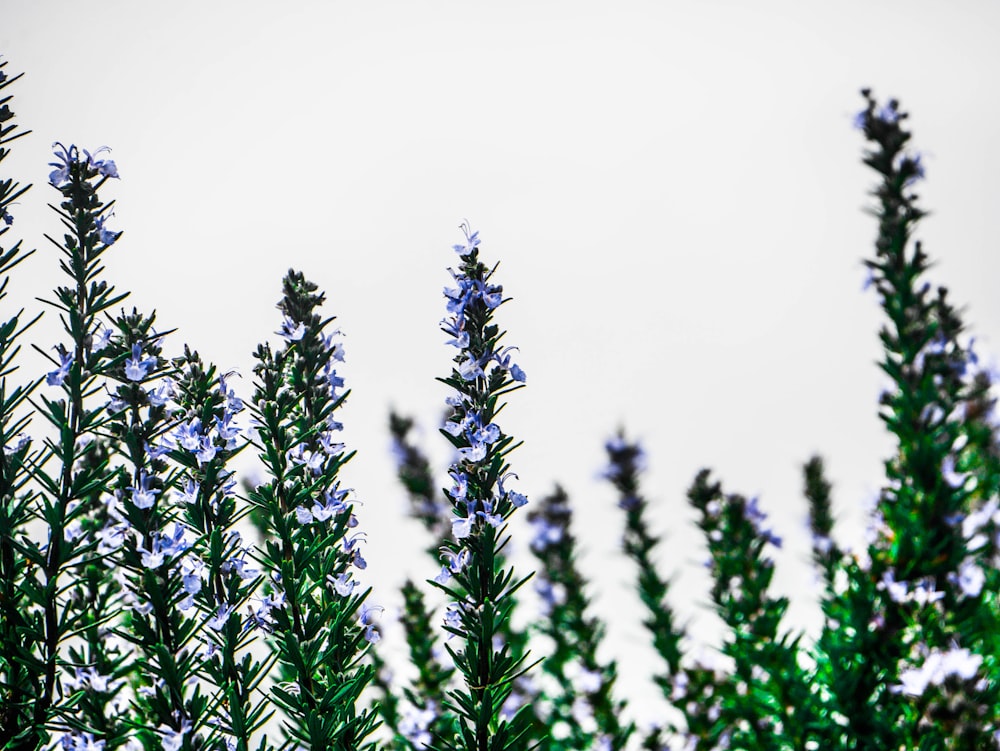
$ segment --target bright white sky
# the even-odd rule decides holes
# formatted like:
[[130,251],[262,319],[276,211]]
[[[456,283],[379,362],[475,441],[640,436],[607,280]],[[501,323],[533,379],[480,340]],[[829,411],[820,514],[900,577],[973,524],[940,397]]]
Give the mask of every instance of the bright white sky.
[[[684,568],[675,590],[678,609],[693,616],[706,595],[701,546],[683,495],[698,468],[712,466],[728,490],[758,495],[787,544],[777,585],[798,598],[792,614],[799,625],[815,617],[800,466],[816,450],[826,457],[847,539],[857,543],[862,509],[879,484],[881,462],[892,450],[876,416],[879,312],[872,295],[860,291],[876,225],[862,210],[875,176],[859,163],[863,138],[851,126],[862,85],[902,99],[926,162],[925,206],[934,213],[919,233],[937,264],[932,280],[950,286],[987,351],[998,351],[1000,266],[990,219],[1000,205],[999,6],[988,2],[637,2],[181,2],[161,3],[4,0],[0,51],[24,79],[11,89],[20,127],[33,129],[4,164],[5,174],[36,185],[17,209],[15,230],[40,251],[15,277],[15,296],[31,308],[59,281],[55,251],[41,235],[60,233],[46,182],[52,141],[112,149],[122,177],[105,192],[119,201],[113,228],[126,231],[108,261],[108,277],[167,328],[224,368],[239,368],[243,396],[252,392],[252,350],[277,329],[281,276],[292,265],[322,286],[347,340],[346,442],[360,453],[344,473],[361,501],[374,601],[396,610],[395,586],[407,570],[418,580],[434,574],[419,527],[403,518],[404,499],[394,480],[385,420],[390,403],[423,419],[431,452],[444,466],[449,454],[437,432],[451,355],[438,326],[462,218],[481,231],[485,258],[502,261],[497,278],[514,299],[499,312],[528,377],[528,388],[512,396],[502,426],[526,443],[512,458],[523,492],[538,499],[559,480],[577,503],[576,527],[599,606],[613,614],[610,652],[622,659],[622,685],[643,705],[646,651],[628,645],[646,641],[632,591],[633,571],[617,553],[622,520],[609,486],[594,479],[604,460],[602,441],[621,423],[649,449],[647,485],[658,531],[668,534],[662,556],[666,572]],[[35,337],[44,348],[58,341],[51,314]]]

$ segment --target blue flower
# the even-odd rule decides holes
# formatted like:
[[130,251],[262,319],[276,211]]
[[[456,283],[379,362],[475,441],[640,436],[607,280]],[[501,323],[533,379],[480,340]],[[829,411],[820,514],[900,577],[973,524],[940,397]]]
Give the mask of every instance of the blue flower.
[[148,442],[145,443],[145,449],[148,455],[152,459],[157,459],[173,450],[174,446],[170,440],[166,435],[162,440],[156,443],[152,444]]
[[883,106],[877,112],[875,117],[885,123],[893,124],[899,121],[899,113],[897,108],[897,104],[894,100],[890,100],[887,105]]
[[110,245],[114,243],[122,233],[106,229],[103,223],[106,221],[106,217],[100,217],[95,221],[96,229],[98,230],[100,242],[106,245]]
[[125,367],[125,374],[128,379],[135,382],[141,381],[146,378],[150,369],[156,366],[157,361],[155,357],[147,358],[142,358],[142,349],[141,344],[137,342],[132,346],[132,358],[127,361]]
[[202,437],[201,430],[201,423],[199,418],[195,417],[187,423],[182,423],[175,429],[175,438],[178,444],[188,451],[194,452],[200,450]]
[[155,407],[161,407],[166,405],[175,393],[173,381],[169,377],[162,380],[155,389],[151,389],[147,394],[150,404]]
[[100,352],[109,344],[112,334],[112,330],[107,327],[102,327],[99,332],[95,332],[96,338],[92,338],[91,350],[94,352]]
[[381,606],[374,606],[362,605],[359,616],[359,621],[365,628],[364,638],[370,643],[377,643],[380,639],[380,635],[374,624],[373,616],[376,611],[380,612],[384,610]]
[[49,166],[57,167],[49,174],[49,181],[54,187],[59,188],[70,180],[70,166],[78,161],[78,152],[75,145],[71,145],[68,149],[60,143],[53,143],[53,148],[58,147],[54,152],[57,161],[50,163]]
[[209,620],[207,625],[214,630],[219,631],[224,627],[232,612],[232,609],[228,603],[223,603],[219,608],[215,616]]
[[46,377],[46,383],[50,386],[61,386],[69,373],[69,370],[74,359],[74,354],[71,352],[66,352],[61,346],[57,349],[60,359],[60,367],[48,373]]
[[345,597],[349,596],[357,585],[357,581],[351,580],[351,576],[350,572],[346,572],[335,577],[331,576],[329,578],[339,596]]
[[159,535],[159,540],[164,554],[169,557],[178,556],[184,553],[191,547],[191,543],[186,539],[186,527],[179,523],[175,522],[174,531],[173,536]]
[[460,256],[464,257],[469,255],[474,252],[480,243],[478,231],[470,233],[470,226],[464,221],[460,226],[466,239],[465,245],[456,244],[452,247]]
[[233,389],[228,387],[225,380],[226,376],[220,374],[219,381],[219,393],[225,398],[226,402],[225,411],[231,415],[240,412],[244,409],[244,403],[236,394]]
[[305,333],[305,324],[301,322],[297,324],[291,319],[286,316],[283,320],[282,327],[277,333],[290,342],[298,341],[302,339]]
[[140,549],[141,557],[143,565],[149,569],[155,569],[160,567],[166,560],[166,553],[160,548],[159,539],[152,542],[152,548],[149,552],[144,549]]
[[132,485],[128,488],[132,493],[132,501],[135,506],[140,509],[148,509],[154,504],[156,496],[162,491],[158,490],[150,490],[149,485],[152,478],[145,470],[140,470],[140,482],[138,487]]
[[460,629],[461,625],[461,606],[456,603],[451,603],[446,608],[444,619],[444,624],[446,628],[456,629]]
[[468,489],[468,476],[463,472],[452,469],[449,473],[453,481],[453,486],[448,492],[452,499],[456,500],[465,500]]
[[31,443],[31,437],[23,433],[18,433],[14,438],[13,443],[5,445],[3,448],[3,452],[5,456],[11,456],[21,451]]
[[165,725],[161,725],[159,729],[162,738],[161,743],[163,751],[180,751],[184,744],[184,740],[188,733],[192,728],[191,722],[185,719],[182,724],[179,730],[171,728]]
[[208,436],[203,436],[199,449],[195,452],[200,465],[211,461],[215,458],[219,448],[213,444],[211,438]]
[[97,149],[92,156],[88,151],[84,150],[84,154],[87,162],[90,166],[98,171],[102,176],[112,178],[119,178],[119,176],[115,162],[111,160],[98,160],[94,158],[103,152],[110,152],[110,147],[104,146]]
[[13,222],[13,218],[11,214],[4,208],[0,207],[0,221],[3,221],[7,226],[11,226]]
[[492,285],[485,289],[480,288],[481,298],[488,309],[496,309],[502,302],[502,286],[496,286]]
[[197,594],[201,589],[203,585],[202,575],[206,572],[206,567],[203,561],[199,558],[193,555],[188,555],[181,561],[182,583],[185,592],[190,595]]
[[456,539],[461,539],[469,537],[472,533],[473,525],[476,517],[471,517],[464,518],[457,518],[452,520],[452,531]]
[[493,503],[485,500],[482,502],[484,510],[475,512],[476,514],[484,519],[491,526],[495,528],[499,527],[503,522],[503,518],[501,515],[493,513]]
[[215,419],[217,433],[226,443],[227,449],[231,450],[235,449],[240,432],[240,428],[238,426],[231,424],[232,416],[230,413],[226,413],[221,420],[217,417]]
[[63,735],[60,741],[64,751],[104,751],[105,745],[105,740],[95,740],[93,733],[87,731],[78,734],[67,732]]
[[458,455],[463,460],[472,463],[478,463],[485,459],[487,452],[487,448],[486,444],[480,443],[469,447],[463,448],[458,450]]

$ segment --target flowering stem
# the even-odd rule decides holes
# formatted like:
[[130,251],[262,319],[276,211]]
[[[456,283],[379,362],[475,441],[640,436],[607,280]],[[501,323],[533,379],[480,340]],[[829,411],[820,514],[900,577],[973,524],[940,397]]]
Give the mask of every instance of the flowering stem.
[[523,670],[524,657],[513,654],[511,644],[495,645],[494,639],[506,626],[513,604],[511,596],[527,579],[515,580],[513,569],[503,567],[500,553],[508,541],[505,524],[515,508],[527,502],[523,495],[503,487],[510,468],[504,459],[516,446],[493,420],[502,407],[498,397],[519,387],[526,377],[518,365],[511,363],[510,348],[501,351],[498,346],[503,334],[492,321],[493,312],[503,301],[501,287],[490,282],[493,273],[479,260],[478,233],[470,234],[466,227],[466,244],[454,246],[461,259],[460,271],[451,273],[459,288],[446,290],[450,317],[443,322],[442,330],[451,337],[450,343],[458,349],[451,375],[440,380],[455,391],[447,402],[453,409],[442,430],[459,454],[449,472],[455,485],[447,492],[454,511],[452,526],[454,537],[442,546],[451,577],[433,584],[451,597],[445,630],[465,642],[458,650],[445,644],[465,680],[465,690],[453,692],[447,706],[457,714],[460,733],[441,745],[445,749],[472,751],[499,751],[518,747],[528,730],[529,707],[522,707],[509,722],[501,717],[500,710],[512,693],[514,680]]
[[105,465],[78,464],[80,439],[94,436],[104,421],[103,408],[89,409],[84,400],[94,393],[95,370],[101,356],[90,349],[97,315],[125,297],[113,297],[111,288],[97,279],[102,269],[99,260],[110,244],[100,230],[112,204],[102,204],[97,191],[114,172],[114,162],[96,161],[85,151],[82,159],[76,147],[60,148],[51,181],[65,198],[57,210],[69,232],[63,245],[51,239],[67,258],[60,265],[72,281],[72,286],[57,288],[54,306],[62,311],[64,328],[72,341],[70,349],[58,346],[58,368],[47,375],[47,385],[61,387],[66,399],[54,401],[43,395],[44,415],[59,432],[58,442],[46,438],[47,448],[60,464],[55,477],[37,463],[31,468],[42,487],[40,514],[48,526],[49,540],[45,550],[35,547],[29,555],[45,577],[37,598],[43,614],[36,633],[41,637],[43,689],[34,706],[33,721],[39,728],[48,723],[54,712],[53,706],[61,641],[81,624],[79,607],[66,601],[60,579],[68,563],[76,557],[89,555],[94,548],[88,544],[78,545],[67,537],[67,527],[84,513],[80,503],[96,488],[109,488],[112,476]]
[[[634,723],[626,723],[621,719],[628,702],[616,700],[613,694],[618,668],[614,660],[603,664],[597,657],[606,628],[600,620],[587,614],[590,603],[585,591],[586,581],[576,564],[576,541],[571,532],[572,513],[567,494],[560,486],[528,515],[536,530],[530,548],[541,564],[536,587],[542,595],[546,608],[538,631],[554,640],[554,651],[542,664],[543,669],[555,678],[562,690],[554,699],[554,719],[563,720],[570,728],[570,733],[557,747],[586,749],[599,740],[602,748],[617,751],[622,750],[635,730]],[[582,718],[592,718],[594,732],[584,729]],[[577,670],[571,676],[569,665]]]
[[[28,599],[22,590],[31,564],[15,541],[23,532],[31,517],[32,493],[24,489],[29,477],[28,464],[42,461],[39,454],[31,455],[30,439],[24,432],[29,426],[30,416],[20,414],[22,406],[40,383],[40,378],[25,386],[9,384],[8,377],[18,368],[13,362],[20,349],[17,340],[41,315],[22,323],[22,310],[0,325],[0,442],[3,448],[0,452],[0,663],[3,667],[5,694],[0,700],[0,748],[7,748],[17,736],[32,738],[33,724],[30,709],[34,694],[32,671],[23,655],[32,648],[25,636],[27,629],[26,612]],[[7,233],[14,220],[10,210],[16,200],[27,192],[30,186],[22,186],[10,179],[1,179],[0,184],[0,238]],[[7,145],[27,132],[18,130],[9,106],[12,96],[0,97],[0,163],[11,153]],[[0,248],[0,301],[6,298],[10,270],[36,251],[25,251],[19,240],[9,249]],[[5,71],[6,61],[0,61],[0,92],[22,76],[8,77]]]
[[279,306],[285,316],[281,332],[287,345],[276,353],[266,344],[257,348],[257,384],[252,406],[258,433],[257,447],[272,479],[250,492],[250,499],[264,515],[266,537],[259,558],[270,578],[269,622],[282,682],[272,688],[272,700],[287,714],[288,745],[296,741],[315,751],[360,748],[377,721],[374,712],[355,708],[361,693],[372,678],[373,667],[358,664],[365,651],[361,643],[378,639],[370,609],[363,604],[368,592],[354,593],[357,583],[351,576],[350,566],[365,567],[356,535],[347,532],[358,524],[345,490],[339,489],[338,470],[351,456],[335,438],[341,427],[333,415],[348,395],[337,393],[343,383],[334,366],[343,353],[333,334],[322,333],[330,321],[321,319],[314,311],[323,301],[323,295],[300,274],[290,270],[284,281],[284,296]]

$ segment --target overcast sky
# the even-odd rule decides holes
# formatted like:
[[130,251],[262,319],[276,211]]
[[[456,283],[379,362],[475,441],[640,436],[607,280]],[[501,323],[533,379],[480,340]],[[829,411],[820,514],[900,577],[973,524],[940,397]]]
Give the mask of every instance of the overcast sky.
[[[15,297],[29,306],[59,283],[56,252],[41,236],[60,232],[47,179],[52,142],[111,148],[122,178],[104,190],[118,205],[111,227],[126,232],[107,259],[107,276],[142,309],[154,309],[177,350],[187,341],[220,366],[244,374],[237,388],[250,397],[255,343],[277,330],[281,275],[292,265],[322,286],[345,337],[350,401],[343,411],[346,442],[359,454],[344,472],[360,501],[375,601],[396,609],[395,586],[407,571],[419,580],[435,574],[394,479],[386,423],[390,404],[423,420],[429,450],[443,469],[450,454],[437,432],[452,352],[438,328],[463,218],[481,232],[484,259],[501,261],[496,277],[513,299],[498,314],[529,378],[503,415],[503,429],[526,442],[511,458],[523,492],[538,500],[560,481],[577,504],[576,528],[599,605],[615,614],[610,652],[623,660],[623,684],[635,698],[644,691],[644,652],[624,644],[646,641],[631,591],[633,571],[617,554],[622,520],[610,487],[594,478],[605,461],[602,442],[621,424],[649,450],[646,486],[658,532],[666,533],[664,570],[684,569],[675,589],[678,609],[693,616],[706,596],[701,547],[683,496],[698,468],[712,466],[727,490],[759,495],[785,545],[777,586],[797,596],[793,624],[815,617],[800,466],[816,451],[827,459],[847,542],[859,542],[858,527],[892,447],[876,417],[879,310],[871,291],[861,292],[876,223],[862,211],[876,176],[860,164],[863,136],[850,126],[864,85],[903,102],[926,166],[925,205],[932,213],[918,233],[936,264],[931,280],[951,287],[986,353],[1000,349],[999,263],[993,228],[1000,203],[999,6],[989,2],[560,2],[169,2],[3,0],[0,51],[23,80],[10,89],[19,126],[33,130],[4,164],[6,174],[35,185],[16,210],[15,232],[40,251],[15,276]],[[35,338],[45,348],[59,341],[52,314]]]

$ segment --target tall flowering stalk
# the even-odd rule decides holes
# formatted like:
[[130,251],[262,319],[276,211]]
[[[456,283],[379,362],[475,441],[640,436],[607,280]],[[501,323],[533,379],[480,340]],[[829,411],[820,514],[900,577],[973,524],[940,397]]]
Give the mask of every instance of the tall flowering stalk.
[[623,551],[636,564],[638,593],[648,615],[643,623],[653,639],[653,646],[665,663],[666,670],[652,676],[667,701],[679,707],[684,715],[685,727],[681,728],[671,721],[653,730],[646,740],[649,747],[656,748],[663,732],[674,733],[684,730],[689,736],[702,739],[696,749],[711,748],[718,731],[712,730],[718,719],[717,675],[713,667],[701,665],[691,666],[682,665],[682,645],[687,636],[685,626],[677,624],[677,615],[669,600],[670,581],[659,573],[653,555],[661,540],[651,533],[647,516],[648,504],[641,491],[641,474],[645,469],[645,453],[639,443],[628,441],[622,431],[605,443],[609,462],[603,474],[618,492],[618,508],[625,512],[626,522],[623,537]]
[[[30,413],[26,411],[27,400],[40,383],[38,379],[21,386],[8,379],[17,369],[15,359],[20,349],[18,339],[39,317],[23,321],[23,309],[0,324],[0,439],[3,449],[0,453],[0,748],[16,747],[33,739],[36,731],[32,711],[38,696],[33,673],[35,644],[25,633],[25,617],[31,602],[22,585],[30,575],[31,562],[18,542],[31,518],[33,491],[28,485],[31,465],[41,462],[43,450],[33,449],[27,431],[30,425]],[[7,234],[14,222],[13,210],[19,198],[30,188],[3,176],[0,180],[0,239]],[[0,164],[9,155],[9,143],[27,133],[18,130],[10,106],[11,94],[0,97]],[[6,298],[10,271],[35,251],[23,249],[19,240],[9,247],[0,246],[0,301]],[[4,69],[8,63],[0,59],[0,93],[22,75],[9,77]]]
[[152,328],[153,319],[134,313],[117,317],[110,348],[121,352],[119,368],[108,375],[116,383],[108,409],[113,413],[110,428],[124,460],[120,471],[115,514],[120,523],[106,532],[122,538],[114,559],[129,613],[121,633],[133,645],[135,657],[135,737],[147,747],[159,744],[184,748],[246,749],[253,735],[267,719],[266,707],[252,694],[266,674],[266,665],[252,656],[249,649],[262,624],[252,611],[240,614],[261,579],[248,557],[250,550],[234,526],[246,509],[239,509],[234,490],[236,483],[226,465],[245,445],[235,419],[244,406],[213,367],[189,350],[171,362],[162,355],[159,336]]
[[542,661],[542,669],[556,680],[559,690],[551,699],[553,708],[547,723],[551,729],[560,724],[565,736],[557,738],[550,736],[543,744],[552,749],[598,748],[610,751],[619,751],[624,748],[635,730],[634,724],[625,722],[621,716],[628,702],[616,700],[614,693],[617,674],[616,661],[601,661],[597,654],[606,632],[603,622],[589,612],[592,604],[586,593],[587,582],[577,565],[576,541],[571,530],[572,512],[567,494],[560,486],[529,514],[534,530],[530,548],[540,564],[535,585],[543,601],[542,617],[537,627],[539,632],[553,641],[552,653]]
[[720,485],[709,481],[709,471],[703,470],[697,475],[688,498],[701,515],[699,525],[706,537],[714,582],[710,595],[717,612],[730,631],[722,646],[722,653],[732,662],[732,676],[719,692],[722,735],[732,748],[765,749],[793,749],[806,748],[818,743],[813,733],[819,716],[806,672],[798,663],[800,634],[780,633],[781,620],[787,610],[788,598],[772,596],[769,591],[774,569],[773,560],[764,553],[768,546],[780,547],[781,541],[765,524],[766,518],[754,498],[722,493]]
[[444,629],[461,641],[458,647],[445,644],[465,682],[464,688],[451,693],[446,707],[457,714],[459,733],[441,743],[441,751],[500,751],[522,747],[528,727],[529,708],[523,707],[507,721],[500,711],[513,692],[514,682],[526,659],[514,657],[510,644],[496,643],[510,617],[514,593],[527,579],[515,579],[514,570],[501,564],[499,554],[507,543],[506,524],[514,509],[527,503],[525,496],[505,486],[512,476],[505,458],[516,446],[494,421],[503,404],[499,398],[523,385],[525,374],[511,358],[512,348],[499,348],[503,333],[492,321],[494,312],[504,301],[502,287],[492,283],[493,271],[480,262],[478,234],[463,226],[467,242],[454,246],[462,264],[451,274],[458,287],[446,289],[449,316],[441,324],[457,351],[451,375],[441,380],[454,390],[447,401],[452,410],[442,430],[458,452],[449,472],[452,483],[447,495],[453,509],[452,530],[454,538],[442,546],[450,576],[434,583],[451,598]]
[[[169,384],[176,407],[174,414],[176,422],[170,442],[170,456],[181,468],[176,476],[174,502],[192,536],[191,548],[179,560],[181,610],[196,609],[201,626],[197,634],[197,660],[211,694],[206,715],[221,742],[215,745],[235,751],[246,751],[274,712],[262,687],[274,659],[256,657],[260,650],[252,648],[258,637],[271,631],[270,600],[258,593],[263,574],[254,561],[255,549],[240,531],[240,522],[249,514],[248,504],[235,493],[236,477],[226,464],[247,446],[240,421],[245,406],[230,385],[231,375],[220,374],[214,366],[204,362],[198,353],[186,348],[183,356],[172,360],[177,373],[176,383]],[[263,751],[269,744],[263,743],[257,746]]]
[[257,430],[255,445],[271,479],[252,490],[250,498],[264,516],[266,533],[259,559],[270,581],[266,604],[272,647],[278,663],[280,682],[271,688],[271,698],[284,714],[285,739],[280,749],[299,745],[314,751],[364,748],[376,721],[375,713],[357,708],[358,699],[372,678],[373,667],[361,663],[367,641],[377,640],[373,609],[364,603],[369,590],[359,592],[352,570],[366,566],[360,547],[361,537],[348,490],[340,487],[339,470],[352,455],[337,438],[341,425],[334,414],[348,396],[335,365],[344,358],[341,344],[335,340],[338,332],[323,333],[332,319],[322,319],[316,311],[325,298],[302,274],[290,270],[283,281],[281,348],[275,351],[266,343],[257,348],[256,388],[251,407]]
[[[98,192],[106,180],[117,177],[115,162],[58,143],[50,182],[64,198],[56,210],[66,230],[61,243],[49,238],[62,251],[61,267],[71,283],[57,289],[50,305],[58,309],[68,341],[54,347],[55,356],[39,349],[56,366],[46,376],[37,409],[53,427],[54,435],[45,438],[46,451],[30,464],[30,474],[39,487],[32,509],[46,529],[46,542],[40,543],[29,537],[21,538],[21,548],[32,570],[21,586],[27,598],[22,632],[31,646],[24,655],[35,679],[34,702],[32,710],[33,736],[25,735],[25,749],[48,739],[50,729],[63,729],[70,738],[92,738],[74,716],[72,692],[63,689],[63,670],[98,669],[97,665],[81,665],[69,637],[77,634],[94,635],[94,623],[104,620],[109,602],[92,603],[88,597],[76,575],[104,552],[87,523],[94,497],[110,494],[115,477],[102,448],[102,433],[109,420],[99,393],[102,375],[113,363],[105,351],[106,340],[98,317],[122,299],[101,278],[101,257],[120,236],[106,226],[113,205],[102,202]],[[102,729],[114,737],[121,733],[120,721],[112,711],[111,726]],[[127,660],[127,654],[104,655],[118,668]]]
[[[843,721],[850,739],[841,745],[861,748],[939,744],[928,747],[993,748],[997,727],[997,682],[982,680],[984,669],[995,669],[997,608],[984,586],[996,581],[994,498],[998,479],[993,431],[983,420],[990,378],[976,370],[978,359],[943,286],[934,291],[922,278],[930,263],[919,242],[910,242],[914,228],[924,215],[913,189],[925,175],[921,156],[909,148],[910,133],[903,128],[907,116],[893,100],[881,106],[864,90],[867,105],[855,121],[871,145],[863,161],[880,175],[873,212],[880,222],[874,257],[864,261],[888,321],[879,332],[885,355],[880,365],[893,384],[882,396],[880,416],[897,441],[897,453],[886,462],[887,485],[881,490],[875,512],[876,527],[865,557],[842,555],[843,575],[839,583],[829,577],[824,607],[828,620],[819,644],[830,659],[820,664],[820,674],[829,689],[831,710]],[[824,534],[824,524],[813,521],[823,548],[840,555]],[[823,507],[814,501],[814,521]]]

